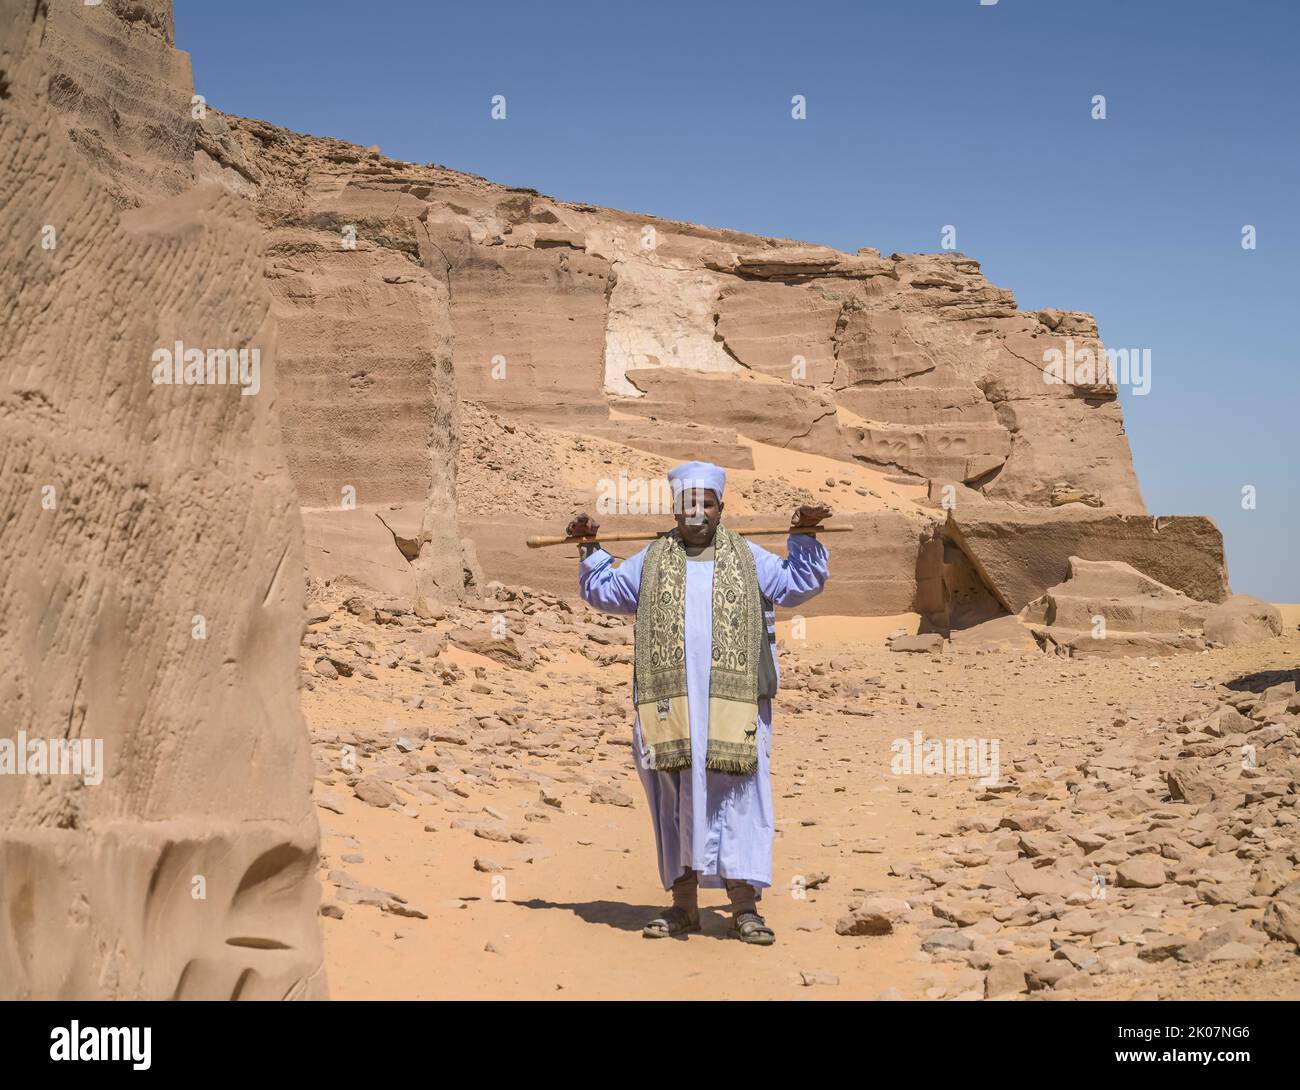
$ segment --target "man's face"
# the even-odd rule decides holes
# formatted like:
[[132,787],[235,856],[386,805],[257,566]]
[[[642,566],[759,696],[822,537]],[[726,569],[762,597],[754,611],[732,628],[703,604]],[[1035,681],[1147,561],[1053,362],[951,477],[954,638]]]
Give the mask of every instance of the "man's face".
[[707,546],[712,542],[723,511],[723,505],[712,490],[700,488],[683,489],[676,503],[675,520],[682,539],[688,546]]

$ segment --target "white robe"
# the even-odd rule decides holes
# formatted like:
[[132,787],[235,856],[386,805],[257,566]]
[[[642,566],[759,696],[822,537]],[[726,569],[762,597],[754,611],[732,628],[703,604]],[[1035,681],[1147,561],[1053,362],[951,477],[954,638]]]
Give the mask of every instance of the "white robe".
[[[685,601],[685,644],[692,753],[691,768],[667,773],[648,768],[638,720],[633,725],[633,757],[649,803],[655,832],[661,881],[666,891],[688,866],[700,872],[700,886],[720,889],[727,878],[746,881],[759,890],[770,886],[774,820],[770,778],[772,734],[771,700],[762,697],[758,706],[758,770],[747,776],[706,770],[708,701],[712,640],[712,600],[713,560],[688,559]],[[827,549],[809,535],[790,535],[786,560],[751,542],[761,592],[779,606],[797,606],[819,593],[828,578]],[[611,613],[635,615],[645,548],[616,567],[610,554],[599,548],[581,560],[579,578],[583,599],[594,608]]]

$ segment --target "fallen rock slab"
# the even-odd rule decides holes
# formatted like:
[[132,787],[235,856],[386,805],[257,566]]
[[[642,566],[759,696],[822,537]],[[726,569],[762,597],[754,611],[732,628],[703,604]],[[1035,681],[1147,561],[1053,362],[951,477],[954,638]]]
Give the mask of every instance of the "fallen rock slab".
[[1014,614],[1069,577],[1069,558],[1122,561],[1155,580],[1200,602],[1220,603],[1229,596],[1222,535],[1211,519],[1200,516],[1155,516],[1114,513],[1082,506],[1038,510],[991,503],[954,508],[949,512],[943,533],[961,548],[995,597],[1007,611]]

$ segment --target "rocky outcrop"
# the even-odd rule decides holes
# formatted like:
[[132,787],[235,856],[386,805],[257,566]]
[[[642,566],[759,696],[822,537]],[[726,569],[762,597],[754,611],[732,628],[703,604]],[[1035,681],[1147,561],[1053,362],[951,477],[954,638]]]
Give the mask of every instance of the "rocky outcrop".
[[1026,607],[1021,614],[1025,619],[1048,625],[1086,630],[1100,623],[1107,631],[1175,633],[1202,629],[1209,607],[1143,574],[1128,564],[1115,561],[1090,561],[1073,556],[1068,559],[1068,578]]
[[[506,420],[613,439],[629,449],[619,459],[631,467],[638,451],[752,467],[747,441],[900,474],[908,480],[942,479],[970,486],[986,497],[1049,509],[1076,496],[1111,513],[1144,512],[1114,386],[1085,376],[1050,382],[1052,353],[1105,355],[1089,315],[1059,311],[1024,312],[965,255],[856,254],[556,200],[429,164],[404,163],[341,141],[303,136],[252,120],[212,115],[202,129],[198,169],[251,199],[268,234],[273,308],[280,320],[286,444],[296,485],[308,509],[308,553],[336,572],[340,527],[361,523],[344,512],[423,504],[430,514],[419,558],[384,557],[413,592],[457,597],[465,570],[463,551],[445,515],[456,503],[455,480],[439,463],[455,453],[457,403],[474,403]],[[885,585],[915,579],[915,554],[887,573],[871,573]],[[480,554],[501,548],[466,526]],[[503,505],[494,515],[514,523],[527,514]],[[413,586],[421,565],[428,568],[421,591]],[[497,575],[523,577],[527,567]]]
[[[93,172],[99,185],[118,206],[132,207],[163,194],[176,195],[193,185],[197,119],[205,112],[201,98],[195,95],[189,55],[175,48],[172,0],[105,0],[99,4],[48,2],[38,5],[45,11],[42,50],[48,77],[48,102],[58,126],[75,151],[80,170]],[[24,13],[36,4],[18,5]]]
[[997,504],[956,504],[948,514],[943,534],[967,556],[983,583],[1007,612],[1016,613],[1069,576],[1070,558],[1121,561],[1146,576],[1200,602],[1218,603],[1229,595],[1221,534],[1209,518],[1189,516],[1158,517],[1117,514],[1079,504],[1051,509],[1033,509]]
[[1281,635],[1281,617],[1276,607],[1248,596],[1234,596],[1217,605],[1193,599],[1119,561],[1091,561],[1072,556],[1068,559],[1069,578],[1029,604],[1018,614],[1045,648],[1067,656],[1096,655],[1109,657],[1162,655],[1217,646],[1241,646]]
[[[310,800],[311,766],[296,684],[297,650],[303,627],[302,543],[297,503],[279,451],[272,324],[263,277],[264,236],[241,201],[219,187],[192,187],[189,63],[172,46],[169,2],[110,0],[101,5],[0,0],[0,203],[6,209],[0,275],[9,309],[0,332],[4,410],[0,415],[0,481],[7,517],[0,652],[6,663],[2,690],[10,724],[0,744],[0,908],[0,996],[7,998],[275,998],[324,996],[316,872],[318,827]],[[211,354],[180,384],[156,384],[159,349],[249,351],[239,383],[208,384],[218,373]]]
[[1210,607],[1142,574],[1130,565],[1115,561],[1091,561],[1072,556],[1068,560],[1068,578],[1025,607],[1020,614],[1047,648],[1069,656],[1090,655],[1117,657],[1132,655],[1159,655],[1206,648],[1200,632]]
[[617,407],[625,413],[642,412],[654,420],[690,420],[710,427],[733,430],[761,442],[779,447],[816,453],[834,458],[844,456],[844,442],[836,421],[835,405],[830,396],[793,385],[750,378],[695,375],[678,369],[657,368],[627,371],[624,377],[642,392],[641,398],[616,401]]
[[1203,626],[1206,639],[1216,644],[1228,647],[1243,646],[1281,635],[1282,621],[1280,612],[1276,606],[1248,595],[1237,595],[1229,598],[1208,612]]

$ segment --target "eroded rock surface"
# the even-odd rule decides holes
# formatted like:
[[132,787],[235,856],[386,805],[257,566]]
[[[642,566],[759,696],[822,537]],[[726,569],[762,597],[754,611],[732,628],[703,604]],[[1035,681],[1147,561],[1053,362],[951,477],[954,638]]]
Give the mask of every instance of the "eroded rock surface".
[[[262,233],[241,200],[218,186],[193,187],[189,61],[172,47],[171,5],[161,0],[84,4],[0,0],[0,204],[6,209],[0,275],[9,309],[0,331],[4,409],[0,418],[5,554],[1,645],[9,773],[0,777],[0,996],[7,998],[281,998],[325,995],[316,876],[318,825],[310,800],[311,767],[295,678],[303,618],[302,541],[297,503],[279,451]],[[260,351],[260,390],[247,397],[238,385],[155,385],[153,351],[179,340],[189,347]],[[80,743],[82,775],[40,766],[31,740]]]

